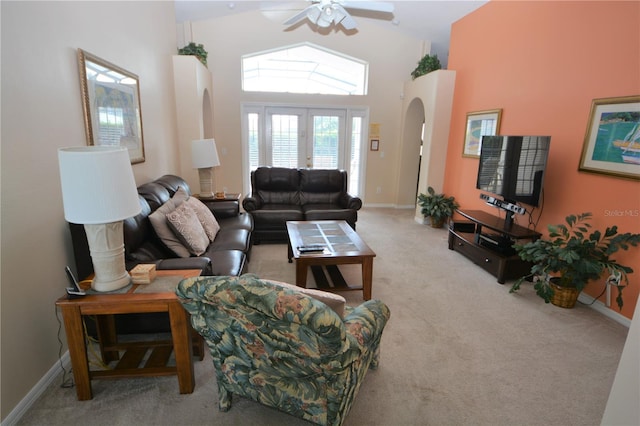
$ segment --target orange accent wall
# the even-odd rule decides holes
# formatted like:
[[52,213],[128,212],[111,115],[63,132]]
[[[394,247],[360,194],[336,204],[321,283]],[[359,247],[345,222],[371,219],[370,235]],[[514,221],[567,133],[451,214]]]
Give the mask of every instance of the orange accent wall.
[[[607,226],[617,225],[620,231],[640,233],[640,181],[578,171],[592,99],[640,95],[640,2],[630,1],[532,2],[492,1],[453,24],[452,29],[448,68],[457,71],[444,188],[445,193],[455,196],[463,208],[485,210],[496,215],[499,211],[484,204],[479,198],[480,191],[475,188],[478,159],[462,158],[462,152],[467,112],[503,108],[500,134],[525,135],[551,135],[551,148],[544,188],[544,208],[534,210],[533,219],[540,218],[537,230],[546,234],[546,225],[564,222],[565,215],[589,211],[594,214],[593,226],[603,230]],[[635,272],[629,275],[630,285],[625,291],[623,315],[631,318],[640,290],[640,248],[633,248],[616,256],[620,263],[631,266]],[[586,292],[595,297],[602,291],[603,284],[594,282],[587,286]],[[528,216],[518,216],[518,222],[526,226]]]

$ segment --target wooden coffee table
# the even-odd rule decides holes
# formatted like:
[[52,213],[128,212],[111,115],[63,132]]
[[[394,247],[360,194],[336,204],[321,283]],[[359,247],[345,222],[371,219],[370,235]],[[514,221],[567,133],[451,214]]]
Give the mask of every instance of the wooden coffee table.
[[[371,300],[372,285],[373,259],[376,255],[349,225],[346,221],[290,221],[286,223],[288,234],[288,252],[289,264],[295,259],[296,266],[296,285],[305,288],[306,286],[308,268],[312,267],[318,288],[323,290],[334,291],[362,290],[364,300]],[[343,264],[360,264],[362,268],[362,286],[352,286],[346,283],[337,266]],[[322,251],[307,253],[303,253],[297,248],[311,245],[321,245],[325,247]],[[332,282],[328,282],[321,267],[325,268]]]
[[[124,293],[92,294],[78,298],[70,299],[64,296],[55,303],[62,311],[78,400],[92,400],[91,379],[173,375],[178,375],[179,390],[181,394],[192,393],[195,386],[191,339],[193,332],[189,316],[172,289],[163,287],[167,282],[160,277],[178,276],[179,279],[201,275],[201,269],[193,270],[158,270],[155,282],[145,285],[132,285]],[[118,342],[115,327],[114,314],[136,313],[149,313],[151,312],[168,312],[171,326],[171,340],[136,342]],[[112,369],[104,370],[90,370],[83,323],[83,315],[96,315],[98,333],[103,363],[119,360],[118,364]],[[165,365],[173,349],[175,357],[175,366]],[[143,363],[143,359],[149,350],[149,357]],[[125,351],[121,357],[119,351]]]

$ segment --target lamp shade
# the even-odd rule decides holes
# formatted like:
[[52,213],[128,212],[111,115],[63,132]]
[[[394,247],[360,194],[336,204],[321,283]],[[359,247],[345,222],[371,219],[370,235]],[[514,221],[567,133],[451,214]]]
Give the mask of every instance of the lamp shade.
[[200,140],[192,140],[192,166],[199,169],[219,166],[220,163],[214,139],[204,139]]
[[135,182],[127,148],[121,147],[88,146],[78,147],[62,148],[58,150],[59,165],[65,218],[68,222],[80,224],[104,224],[120,221],[138,214],[141,210]]

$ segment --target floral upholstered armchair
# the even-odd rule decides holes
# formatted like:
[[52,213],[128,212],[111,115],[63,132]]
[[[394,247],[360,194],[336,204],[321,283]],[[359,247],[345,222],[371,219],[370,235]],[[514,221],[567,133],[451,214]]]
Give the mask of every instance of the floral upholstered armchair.
[[227,411],[231,406],[231,395],[235,393],[312,422],[324,425],[340,425],[349,411],[368,368],[377,368],[382,332],[390,315],[388,307],[379,300],[369,300],[354,308],[344,306],[344,317],[339,316],[342,307],[332,308],[323,303],[315,292],[276,282],[261,279],[248,274],[238,277],[199,277],[183,280],[175,292],[190,315],[193,328],[204,337],[212,356],[217,380],[220,410]]

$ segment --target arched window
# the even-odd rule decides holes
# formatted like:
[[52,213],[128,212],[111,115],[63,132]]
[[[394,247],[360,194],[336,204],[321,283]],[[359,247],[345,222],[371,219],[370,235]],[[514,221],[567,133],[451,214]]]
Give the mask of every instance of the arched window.
[[242,73],[243,91],[346,95],[367,95],[368,63],[309,43],[299,44],[265,52],[256,53],[243,56],[242,61]]

